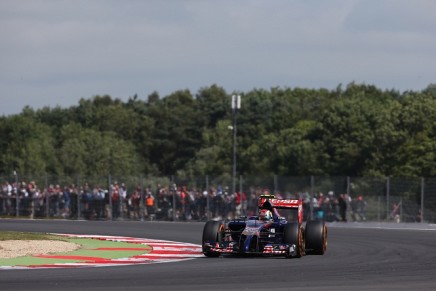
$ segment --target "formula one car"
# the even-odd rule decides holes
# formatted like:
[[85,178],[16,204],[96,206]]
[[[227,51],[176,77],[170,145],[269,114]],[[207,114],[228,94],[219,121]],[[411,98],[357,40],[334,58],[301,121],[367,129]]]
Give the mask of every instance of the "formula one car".
[[[245,254],[270,255],[284,256],[290,258],[299,258],[304,255],[313,254],[322,255],[326,252],[327,242],[327,229],[324,221],[307,221],[303,228],[303,209],[301,200],[276,199],[273,195],[261,195],[258,200],[259,216],[243,217],[227,222],[217,221],[211,220],[206,223],[203,230],[202,241],[202,250],[204,255],[208,257],[218,257],[222,254],[245,255]],[[283,213],[287,212],[286,216],[280,216],[279,210]]]

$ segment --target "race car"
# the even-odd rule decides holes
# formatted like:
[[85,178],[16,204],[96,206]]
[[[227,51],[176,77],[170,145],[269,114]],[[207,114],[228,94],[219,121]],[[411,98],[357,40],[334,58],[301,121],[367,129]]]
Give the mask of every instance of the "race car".
[[278,199],[273,195],[261,195],[258,199],[259,216],[243,217],[226,222],[213,220],[206,222],[203,230],[202,241],[202,248],[203,254],[207,257],[218,257],[222,254],[245,255],[245,254],[262,255],[271,255],[284,256],[288,258],[299,258],[305,255],[313,254],[320,255],[325,254],[327,246],[327,229],[324,221],[307,221],[303,227],[303,209],[302,200]]

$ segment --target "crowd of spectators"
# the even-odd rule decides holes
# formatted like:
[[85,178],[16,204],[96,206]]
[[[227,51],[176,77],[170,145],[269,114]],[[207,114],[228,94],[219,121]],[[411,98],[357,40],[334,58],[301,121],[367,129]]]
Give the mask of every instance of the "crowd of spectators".
[[[187,221],[192,220],[223,219],[231,219],[237,217],[255,215],[257,211],[257,199],[260,194],[270,193],[267,189],[252,187],[247,193],[243,192],[230,193],[228,187],[217,186],[206,189],[190,188],[186,186],[170,185],[157,185],[153,190],[151,186],[143,187],[138,185],[128,188],[125,183],[120,183],[116,181],[106,189],[97,184],[92,186],[87,183],[79,186],[73,184],[67,185],[49,185],[41,189],[34,181],[16,183],[2,182],[0,190],[0,216],[28,216],[32,218],[39,218],[52,217],[70,219],[105,220],[112,219],[127,219],[136,220],[147,219]],[[327,195],[316,193],[313,197],[308,193],[275,193],[278,198],[295,199],[302,199],[305,219],[311,218],[328,221],[341,221],[345,222],[349,220],[366,221],[366,203],[361,195],[353,199],[347,194],[334,195],[333,191],[329,191]],[[17,204],[17,193],[19,203]]]
[[331,222],[335,221],[346,222],[350,220],[355,221],[366,221],[366,212],[367,204],[362,195],[358,195],[354,200],[349,194],[343,193],[335,195],[333,191],[329,191],[326,195],[321,192],[317,193],[311,198],[309,194],[304,195],[304,199],[303,202],[306,209],[312,206],[314,217],[315,219],[327,221]]
[[143,188],[138,185],[129,190],[124,183],[115,182],[106,189],[98,185],[91,186],[87,183],[80,186],[72,184],[64,186],[58,185],[51,185],[41,188],[33,181],[16,183],[2,182],[0,190],[0,215],[7,216],[28,216],[33,218],[51,217],[71,219],[105,220],[110,219],[131,219],[135,220],[146,219],[179,220],[202,220],[213,217],[229,218],[246,214],[248,210],[247,198],[245,193],[238,192],[234,195],[230,195],[227,188],[223,189],[219,187],[208,190],[204,189],[189,189],[185,186],[167,185],[158,185],[153,192],[151,185]]

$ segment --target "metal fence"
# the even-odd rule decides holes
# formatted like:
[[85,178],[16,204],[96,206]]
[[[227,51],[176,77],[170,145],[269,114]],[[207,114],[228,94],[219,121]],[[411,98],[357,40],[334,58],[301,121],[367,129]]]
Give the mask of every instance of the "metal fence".
[[0,177],[0,217],[53,218],[99,220],[136,220],[203,221],[211,219],[228,219],[257,213],[257,198],[260,194],[268,192],[284,198],[298,198],[303,200],[305,219],[320,219],[328,221],[370,221],[419,222],[436,223],[436,178],[393,177],[389,178],[359,177],[319,177],[315,176],[293,177],[272,176],[268,177],[238,176],[236,183],[236,193],[230,193],[232,182],[230,178],[210,177],[199,177],[195,179],[188,179],[174,176],[168,177],[86,177],[21,176],[16,175],[9,177]]

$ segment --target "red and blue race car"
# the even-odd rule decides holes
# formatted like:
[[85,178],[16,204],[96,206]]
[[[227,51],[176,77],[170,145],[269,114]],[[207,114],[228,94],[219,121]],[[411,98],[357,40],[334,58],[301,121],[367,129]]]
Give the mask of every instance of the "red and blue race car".
[[208,257],[217,257],[223,254],[228,254],[239,255],[246,254],[273,255],[284,256],[290,258],[294,257],[298,258],[304,255],[313,254],[322,255],[326,252],[327,244],[327,229],[324,221],[307,221],[303,226],[303,209],[301,200],[279,199],[275,198],[274,195],[261,195],[258,200],[259,216],[243,217],[226,222],[211,220],[206,223],[203,230],[202,241],[202,250],[204,255]]

